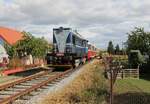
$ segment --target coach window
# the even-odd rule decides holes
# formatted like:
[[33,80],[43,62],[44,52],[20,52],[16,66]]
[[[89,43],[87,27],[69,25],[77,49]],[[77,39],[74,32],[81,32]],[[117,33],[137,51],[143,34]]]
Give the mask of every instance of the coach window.
[[88,49],[90,49],[90,45],[88,45]]

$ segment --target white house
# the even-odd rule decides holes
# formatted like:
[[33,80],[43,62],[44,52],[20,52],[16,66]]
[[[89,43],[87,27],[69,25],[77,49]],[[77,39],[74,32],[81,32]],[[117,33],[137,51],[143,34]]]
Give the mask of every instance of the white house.
[[5,66],[7,63],[8,65],[9,60],[8,55],[4,47],[0,44],[0,67]]
[[21,32],[19,32],[15,30],[9,28],[3,27],[0,26],[0,67],[5,66],[7,65],[9,61],[7,52],[6,51],[4,47],[3,48],[3,44],[4,42],[11,46],[17,42],[18,40],[22,39],[23,34],[22,36]]

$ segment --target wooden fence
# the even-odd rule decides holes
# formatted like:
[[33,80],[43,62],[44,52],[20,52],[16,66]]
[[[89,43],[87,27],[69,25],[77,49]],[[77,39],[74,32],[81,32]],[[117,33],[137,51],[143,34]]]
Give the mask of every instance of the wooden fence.
[[139,78],[139,69],[123,69],[119,71],[117,77],[118,78],[123,78],[121,79],[126,78]]

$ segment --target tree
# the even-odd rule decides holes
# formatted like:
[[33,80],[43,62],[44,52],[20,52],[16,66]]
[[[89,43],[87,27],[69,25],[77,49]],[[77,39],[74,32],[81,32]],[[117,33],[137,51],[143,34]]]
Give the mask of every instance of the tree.
[[22,32],[24,35],[23,40],[20,40],[16,45],[16,49],[17,49],[20,56],[22,56],[31,54],[32,56],[38,58],[36,57],[40,58],[38,57],[43,57],[45,56],[48,49],[49,49],[49,45],[48,42],[43,38],[45,37],[39,38],[35,38],[33,35],[28,32]]
[[15,46],[11,46],[4,42],[4,48],[6,49],[7,53],[8,54],[10,59],[12,59],[12,58],[17,56],[16,47]]
[[130,52],[130,50],[140,50],[140,51],[142,54],[147,53],[150,55],[150,33],[149,32],[145,32],[144,29],[145,28],[142,28],[136,27],[134,30],[129,33],[128,34],[128,39],[126,43],[127,47],[127,51]]
[[131,50],[128,58],[129,58],[129,62],[130,68],[137,68],[138,66],[139,65],[145,63],[145,62],[144,58],[139,50]]
[[[150,57],[150,37],[150,32],[146,32],[145,33],[144,28],[138,27],[134,27],[136,28],[129,33],[128,34],[128,40],[126,41],[126,45],[128,54],[129,54],[131,50],[139,50],[143,56],[145,54],[148,55]],[[149,69],[150,67],[150,59],[149,57],[149,59],[147,59],[145,63],[143,63],[141,68],[145,70],[145,69]]]
[[107,51],[109,54],[114,54],[114,47],[112,41],[109,41]]
[[120,48],[118,44],[117,44],[115,48],[115,54],[119,55],[118,54],[120,53]]
[[15,45],[11,46],[10,46],[6,44],[4,45],[6,50],[7,50],[8,54],[9,54],[10,58],[16,57],[20,57],[25,56],[30,54],[34,57],[36,58],[40,58],[45,57],[46,53],[49,49],[50,48],[48,42],[42,37],[43,38],[38,38],[34,37],[31,33],[23,31],[22,33],[23,35],[23,39],[18,41]]

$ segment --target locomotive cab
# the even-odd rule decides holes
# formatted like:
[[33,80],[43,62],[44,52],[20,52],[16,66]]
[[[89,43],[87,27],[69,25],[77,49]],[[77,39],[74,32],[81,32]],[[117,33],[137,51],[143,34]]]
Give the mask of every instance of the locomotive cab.
[[74,31],[70,28],[66,28],[60,27],[61,28],[57,28],[53,29],[53,50],[51,54],[47,54],[48,60],[47,58],[47,62],[48,64],[52,63],[54,65],[61,65],[59,64],[66,65],[73,65],[73,66],[77,63],[79,64],[83,62],[83,59],[86,60],[88,50],[87,43],[88,41],[82,37],[79,33],[76,32],[78,31]]

